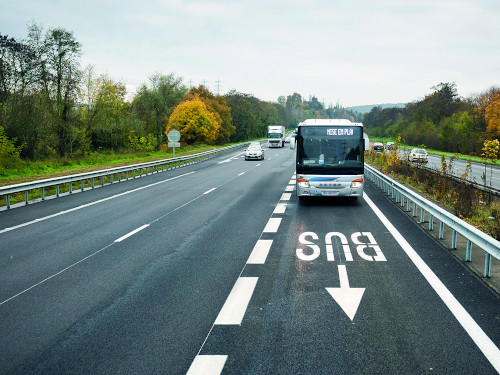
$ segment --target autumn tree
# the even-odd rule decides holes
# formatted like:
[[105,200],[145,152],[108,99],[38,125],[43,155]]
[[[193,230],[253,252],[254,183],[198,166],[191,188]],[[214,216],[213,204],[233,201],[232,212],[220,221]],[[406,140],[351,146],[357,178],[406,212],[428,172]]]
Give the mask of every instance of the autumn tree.
[[206,105],[208,110],[215,116],[218,123],[220,123],[220,128],[219,133],[215,142],[217,144],[224,144],[229,142],[236,129],[234,125],[232,124],[231,109],[228,105],[224,96],[216,95],[212,94],[205,86],[201,85],[198,87],[192,87],[189,91],[184,100],[186,101],[193,100],[200,100]]
[[183,102],[176,107],[170,117],[165,132],[166,135],[170,130],[175,129],[181,133],[181,141],[189,145],[196,144],[213,144],[217,138],[220,127],[220,123],[214,113],[210,112],[205,103],[197,97],[196,99]]
[[485,117],[487,124],[486,130],[488,134],[491,138],[500,138],[500,90],[496,90],[496,92],[492,93],[489,103],[485,103]]

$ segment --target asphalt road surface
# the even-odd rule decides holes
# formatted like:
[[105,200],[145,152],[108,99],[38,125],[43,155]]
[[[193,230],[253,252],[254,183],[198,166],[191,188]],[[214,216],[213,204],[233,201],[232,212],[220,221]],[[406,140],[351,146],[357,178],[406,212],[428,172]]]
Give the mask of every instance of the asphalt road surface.
[[0,374],[442,374],[497,374],[500,370],[500,299],[495,293],[367,181],[364,197],[355,201],[341,199],[298,201],[294,191],[294,150],[266,148],[264,161],[244,161],[242,150],[198,164],[7,211],[0,212]]

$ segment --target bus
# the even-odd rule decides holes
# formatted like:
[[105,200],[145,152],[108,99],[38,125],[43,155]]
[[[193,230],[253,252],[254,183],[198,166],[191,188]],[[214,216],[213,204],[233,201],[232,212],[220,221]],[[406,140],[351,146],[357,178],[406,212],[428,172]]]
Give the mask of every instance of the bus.
[[364,177],[364,150],[369,148],[369,138],[364,134],[362,123],[356,123],[343,119],[309,119],[299,124],[295,141],[291,143],[291,148],[296,148],[296,193],[300,200],[305,197],[350,197],[354,200],[363,195]]

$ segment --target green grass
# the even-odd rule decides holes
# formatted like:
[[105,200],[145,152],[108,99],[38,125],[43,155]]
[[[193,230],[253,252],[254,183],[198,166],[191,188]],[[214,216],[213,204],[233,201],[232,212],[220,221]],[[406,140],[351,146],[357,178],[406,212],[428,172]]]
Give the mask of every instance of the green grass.
[[[164,151],[157,151],[148,153],[127,151],[122,153],[108,152],[93,152],[87,155],[73,158],[67,158],[49,159],[41,161],[25,161],[22,168],[5,170],[0,171],[0,186],[3,186],[36,180],[56,177],[66,175],[81,173],[127,165],[135,164],[159,160],[168,159],[173,157],[173,150],[169,149]],[[206,145],[192,146],[187,146],[175,149],[175,156],[180,157],[212,150],[216,147],[218,148],[227,147],[236,143],[232,143],[221,146]]]

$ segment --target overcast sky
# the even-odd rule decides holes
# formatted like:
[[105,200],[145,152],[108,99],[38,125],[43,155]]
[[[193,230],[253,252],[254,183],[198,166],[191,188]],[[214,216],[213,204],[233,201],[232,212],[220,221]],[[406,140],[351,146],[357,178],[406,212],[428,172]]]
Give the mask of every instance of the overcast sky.
[[233,89],[270,101],[297,92],[307,99],[311,94],[327,105],[338,102],[345,107],[359,105],[417,101],[432,92],[432,87],[442,82],[455,82],[460,95],[466,97],[500,85],[500,0],[243,0],[203,0],[195,1],[173,0],[79,0],[0,0],[0,33],[20,39],[27,38],[27,23],[33,20],[47,29],[61,27],[71,31],[83,47],[82,68],[89,64],[94,65],[98,73],[106,73],[115,80],[126,84],[130,95],[154,72],[172,73],[183,78],[186,86],[204,83],[213,92],[223,94]]

